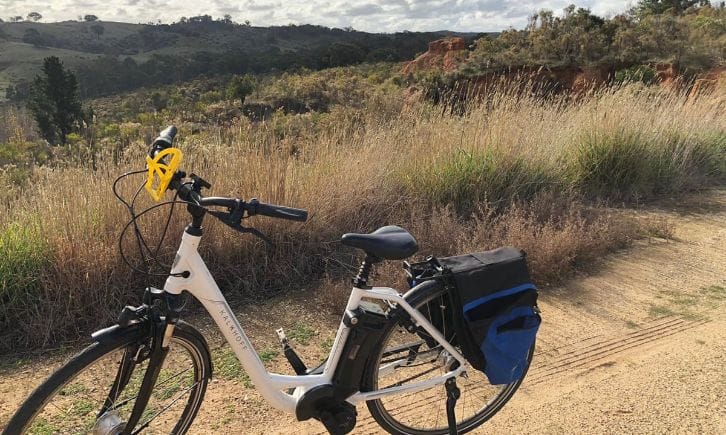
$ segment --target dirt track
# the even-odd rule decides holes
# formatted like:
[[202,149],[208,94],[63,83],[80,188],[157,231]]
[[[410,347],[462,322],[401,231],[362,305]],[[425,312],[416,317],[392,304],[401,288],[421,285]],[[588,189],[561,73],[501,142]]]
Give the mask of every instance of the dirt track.
[[544,326],[542,330],[538,355],[520,393],[480,433],[726,433],[726,312],[726,196],[721,192],[689,199],[688,203],[652,212],[670,217],[675,226],[676,241],[651,242],[610,258],[595,275],[575,280],[565,287],[543,298]]
[[[726,190],[693,196],[685,201],[637,213],[668,217],[675,226],[675,240],[650,240],[601,262],[596,271],[570,281],[566,286],[545,291],[540,301],[544,320],[533,365],[520,391],[504,409],[475,433],[689,433],[726,434],[726,305]],[[195,433],[321,433],[322,426],[315,422],[299,422],[266,406],[254,389],[245,387],[242,379],[214,379],[193,429]],[[300,346],[306,361],[320,359],[327,349],[317,343],[331,340],[338,320],[335,316],[322,316],[307,304],[294,298],[264,306],[240,319],[259,349],[275,349],[273,331],[280,323],[289,330],[300,324],[314,325],[309,345]],[[35,361],[4,372],[0,384],[0,421],[4,421],[23,395],[49,373],[53,364]],[[380,433],[362,408],[355,433]],[[290,372],[279,355],[267,364],[278,371]]]

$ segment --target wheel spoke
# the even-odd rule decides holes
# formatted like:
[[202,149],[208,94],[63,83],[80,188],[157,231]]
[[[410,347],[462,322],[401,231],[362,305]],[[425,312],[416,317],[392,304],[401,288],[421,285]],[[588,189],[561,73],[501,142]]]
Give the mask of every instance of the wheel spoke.
[[[377,366],[368,372],[372,378],[365,387],[370,391],[378,391],[388,388],[412,385],[434,379],[445,374],[451,369],[449,355],[426,331],[419,327],[415,332],[411,333],[402,328],[390,327],[383,338]],[[440,384],[428,389],[388,396],[375,400],[368,401],[367,405],[376,421],[387,431],[397,433],[448,434],[448,420],[446,416],[446,390]],[[519,383],[503,386],[491,386],[483,373],[473,370],[456,379],[461,392],[456,408],[457,425],[459,430],[471,430],[495,414],[512,395]],[[432,286],[422,291],[429,291],[428,295],[412,296],[421,302],[413,304],[441,333],[451,345],[458,348],[455,331],[452,323],[453,315],[444,289]],[[409,355],[403,353],[422,342],[431,348],[418,352],[418,348]]]
[[147,427],[150,423],[152,421],[157,417],[167,410],[172,406],[188,392],[195,388],[199,384],[199,380],[186,389],[180,394],[170,403],[166,406],[160,411],[155,414],[147,421],[141,425],[137,431],[133,432],[133,434],[138,434]]
[[[70,360],[41,385],[25,402],[7,424],[5,429],[10,433],[90,433],[96,425],[110,428],[128,420],[133,409],[128,404],[137,401],[138,391],[149,364],[148,359],[128,370],[120,365],[127,359],[122,357],[127,348],[143,338],[128,333],[120,335],[117,341],[110,340],[95,343]],[[199,334],[187,326],[178,327],[174,333],[166,360],[159,370],[158,378],[152,387],[152,394],[140,420],[143,424],[136,432],[143,430],[156,433],[185,432],[201,404],[208,380],[209,353]]]

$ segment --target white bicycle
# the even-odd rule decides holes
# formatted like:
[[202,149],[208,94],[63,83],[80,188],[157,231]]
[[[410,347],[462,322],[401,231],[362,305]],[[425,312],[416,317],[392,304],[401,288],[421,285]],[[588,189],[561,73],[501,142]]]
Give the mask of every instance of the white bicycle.
[[[50,433],[136,434],[142,432],[183,434],[189,430],[200,407],[213,370],[209,349],[202,334],[180,319],[184,291],[196,299],[207,309],[258,391],[273,407],[295,415],[298,420],[318,419],[332,435],[352,432],[357,418],[356,406],[365,402],[373,418],[387,432],[405,434],[442,434],[471,431],[493,416],[514,394],[522,380],[505,385],[490,385],[482,373],[471,368],[458,349],[449,318],[451,314],[446,285],[436,280],[424,282],[403,293],[388,287],[371,287],[368,282],[372,264],[385,260],[402,260],[417,252],[416,240],[402,228],[388,225],[370,234],[345,234],[341,242],[366,252],[328,358],[316,368],[308,369],[287,342],[283,332],[278,330],[286,355],[297,375],[268,373],[197,250],[203,235],[202,222],[210,214],[238,231],[260,235],[256,230],[241,226],[241,219],[256,215],[299,221],[307,220],[307,211],[234,198],[203,197],[200,190],[211,186],[193,174],[190,181],[183,172],[176,170],[182,153],[171,147],[177,129],[167,128],[154,143],[147,162],[150,192],[158,198],[168,188],[176,190],[177,197],[186,203],[192,220],[185,230],[173,265],[163,289],[147,288],[142,306],[124,308],[116,324],[92,334],[94,342],[56,371],[29,396],[7,424],[3,434]],[[153,173],[161,179],[152,182]]]

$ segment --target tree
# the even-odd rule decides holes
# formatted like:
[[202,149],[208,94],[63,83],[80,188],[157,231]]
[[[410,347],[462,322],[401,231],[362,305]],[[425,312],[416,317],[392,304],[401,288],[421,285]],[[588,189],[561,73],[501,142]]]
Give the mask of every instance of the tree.
[[238,99],[241,101],[240,106],[244,105],[245,98],[252,93],[255,87],[254,78],[248,74],[243,75],[235,75],[230,81],[226,89],[227,97],[231,100]]
[[27,15],[27,19],[30,21],[36,22],[42,19],[42,15],[40,13],[36,12],[32,12]]
[[87,22],[94,22],[98,20],[98,17],[95,15],[89,15],[91,14],[83,16],[83,20]]
[[43,74],[36,77],[31,86],[30,97],[28,105],[35,119],[42,136],[51,144],[65,144],[67,135],[82,121],[83,116],[81,104],[78,94],[78,88],[75,75],[64,68],[59,58],[52,56],[44,59]]
[[151,96],[151,102],[153,107],[156,112],[158,112],[166,108],[168,103],[168,97],[158,92],[154,92]]
[[343,42],[336,42],[329,46],[322,56],[322,61],[324,66],[331,67],[345,66],[360,63],[364,60],[366,55],[362,48],[353,43]]
[[9,20],[11,22],[19,22],[23,21],[23,17],[21,16],[12,16],[14,17],[10,17]]
[[95,24],[90,27],[93,32],[97,34],[97,38],[99,38],[100,40],[100,36],[104,33],[105,29],[103,25],[99,24]]
[[44,46],[44,39],[40,33],[36,29],[32,28],[27,28],[24,32],[22,39],[23,42],[31,44],[37,47]]
[[707,0],[640,0],[634,10],[636,15],[642,17],[642,16],[662,14],[668,12],[675,14],[680,14],[689,8],[696,6],[706,6],[711,3]]

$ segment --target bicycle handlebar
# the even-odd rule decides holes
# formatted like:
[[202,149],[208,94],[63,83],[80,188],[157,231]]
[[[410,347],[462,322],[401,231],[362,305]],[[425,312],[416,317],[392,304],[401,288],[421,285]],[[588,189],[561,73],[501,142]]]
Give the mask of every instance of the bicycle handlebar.
[[152,143],[151,148],[149,152],[149,156],[153,158],[161,151],[165,150],[164,149],[172,147],[174,139],[178,131],[176,126],[172,125],[162,131],[159,135]]
[[[307,210],[277,205],[262,203],[258,199],[254,198],[247,202],[235,198],[213,197],[202,198],[198,201],[199,205],[204,207],[213,206],[225,207],[233,211],[232,215],[238,207],[247,212],[247,216],[261,215],[276,218],[303,222],[307,220],[308,214]],[[241,218],[242,214],[237,214]]]
[[308,214],[307,210],[277,205],[261,203],[256,199],[253,198],[247,205],[247,209],[250,216],[257,214],[275,218],[279,218],[283,219],[303,222],[307,220]]
[[[216,206],[228,208],[235,220],[242,218],[245,211],[248,216],[261,215],[276,218],[302,222],[306,221],[308,217],[307,210],[272,204],[263,203],[254,198],[247,202],[235,198],[213,197],[204,198],[200,191],[202,187],[209,187],[208,183],[197,188],[192,184],[181,182],[180,178],[174,178],[169,188],[177,190],[179,196],[182,200],[193,203],[201,207]],[[172,125],[163,130],[153,143],[149,153],[151,157],[155,157],[157,153],[172,146],[178,128]]]

